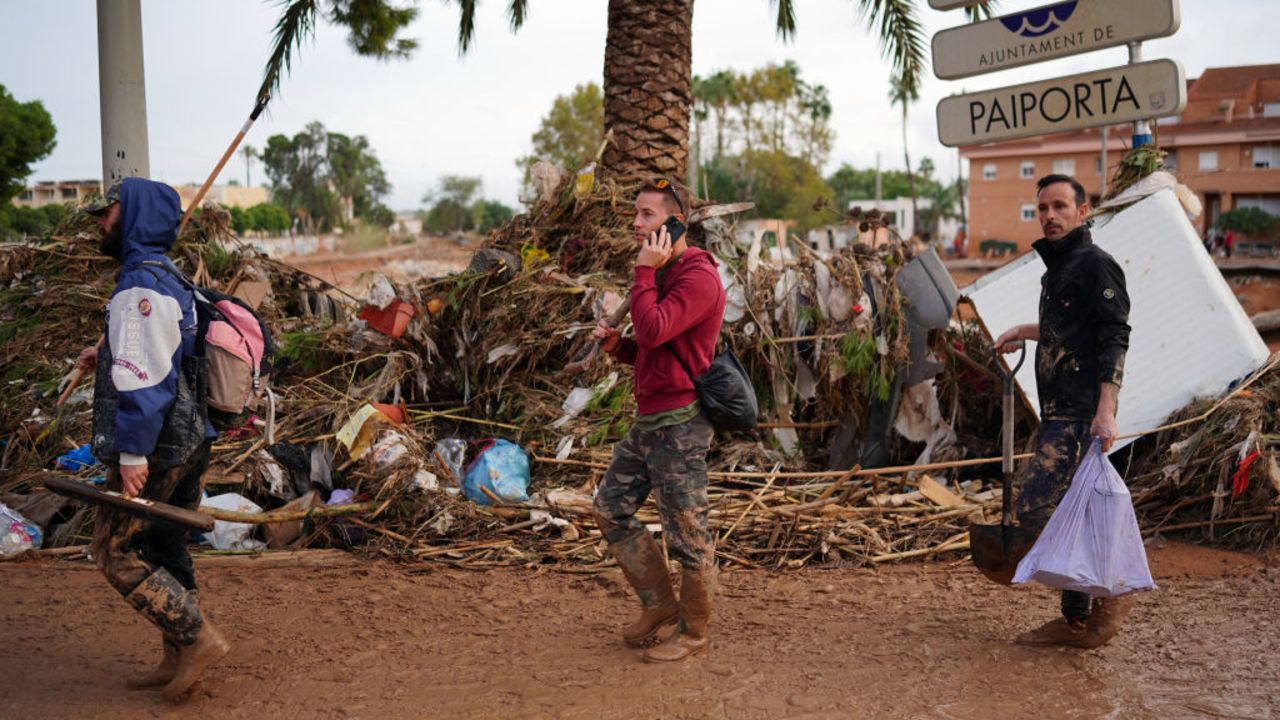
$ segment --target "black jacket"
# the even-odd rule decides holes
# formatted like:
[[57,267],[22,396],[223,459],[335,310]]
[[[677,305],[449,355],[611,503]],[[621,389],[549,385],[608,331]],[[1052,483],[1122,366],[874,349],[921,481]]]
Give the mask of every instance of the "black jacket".
[[1093,244],[1089,228],[1083,225],[1057,241],[1040,239],[1033,246],[1046,264],[1039,307],[1039,340],[1036,356],[1036,377],[1042,419],[1091,420],[1096,413],[1101,383],[1109,382],[1119,387],[1122,383],[1124,361],[1129,342],[1130,327],[1128,321],[1130,303],[1122,268],[1110,255]]

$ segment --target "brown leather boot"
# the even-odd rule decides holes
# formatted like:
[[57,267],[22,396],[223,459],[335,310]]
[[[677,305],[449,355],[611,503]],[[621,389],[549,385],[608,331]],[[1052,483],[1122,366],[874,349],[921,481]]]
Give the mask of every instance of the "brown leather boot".
[[1074,623],[1060,617],[1043,625],[1036,629],[1022,633],[1014,640],[1017,644],[1033,646],[1047,646],[1058,645],[1079,646],[1078,642],[1082,642],[1087,632],[1087,625],[1083,623]]
[[652,641],[662,627],[676,622],[679,611],[667,565],[656,542],[648,531],[641,531],[621,541],[610,544],[610,549],[642,603],[641,615],[632,623],[623,629],[623,641],[629,646],[640,647]]
[[178,646],[165,638],[163,642],[163,656],[158,666],[149,672],[126,680],[126,688],[133,690],[149,689],[164,686],[172,680],[177,670]]
[[173,678],[165,687],[162,693],[166,700],[175,701],[200,679],[207,668],[227,654],[229,650],[229,643],[213,625],[205,618],[202,627],[192,644],[179,647],[176,672]]
[[1135,596],[1131,594],[1115,598],[1099,598],[1094,601],[1087,625],[1087,630],[1077,646],[1092,649],[1106,644],[1117,635],[1123,622],[1135,604]]
[[678,662],[706,649],[710,645],[707,632],[712,603],[711,599],[715,569],[691,570],[686,568],[682,574],[680,605],[680,622],[676,632],[660,644],[645,651],[644,660],[651,663]]

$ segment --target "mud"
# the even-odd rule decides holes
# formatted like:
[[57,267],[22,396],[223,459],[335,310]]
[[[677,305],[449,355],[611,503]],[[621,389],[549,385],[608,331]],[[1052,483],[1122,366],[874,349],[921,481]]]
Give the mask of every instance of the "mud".
[[423,237],[412,243],[371,249],[363,252],[338,251],[282,258],[283,261],[344,288],[356,282],[362,274],[375,270],[381,272],[394,282],[405,283],[427,278],[438,277],[465,269],[475,249],[474,245],[462,244],[445,237]]
[[1009,638],[1055,615],[1057,597],[1042,587],[1007,589],[988,584],[964,561],[869,570],[810,570],[783,574],[751,571],[723,573],[710,653],[675,667],[645,665],[618,637],[620,618],[634,607],[617,571],[592,576],[516,570],[481,572],[346,559],[321,568],[263,568],[199,564],[206,607],[235,646],[181,707],[164,703],[156,693],[125,691],[122,681],[160,657],[160,639],[87,564],[46,561],[0,564],[0,638],[0,717],[385,718],[1038,718],[1273,718],[1280,709],[1280,566],[1271,559],[1176,545],[1150,551],[1160,589],[1141,598],[1124,633],[1109,646],[1093,651],[1020,648]]

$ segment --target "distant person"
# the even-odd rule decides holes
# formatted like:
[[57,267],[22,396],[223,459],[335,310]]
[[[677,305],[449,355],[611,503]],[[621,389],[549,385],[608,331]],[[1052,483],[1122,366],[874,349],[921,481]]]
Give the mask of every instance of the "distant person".
[[[1117,435],[1116,412],[1130,332],[1128,321],[1130,305],[1123,269],[1110,255],[1093,244],[1089,227],[1084,221],[1089,209],[1084,188],[1074,177],[1050,174],[1037,183],[1038,218],[1045,236],[1032,245],[1046,265],[1039,302],[1039,323],[1011,327],[996,340],[997,352],[1015,352],[1025,340],[1036,341],[1036,385],[1041,407],[1041,422],[1034,455],[1021,480],[1015,501],[1019,525],[1040,533],[1068,488],[1093,436],[1109,452]],[[1088,594],[1074,591],[1061,592],[1061,617],[1017,637],[1017,643],[1029,645],[1067,645],[1087,648],[1101,646],[1115,636],[1133,604],[1133,596],[1092,600]]]
[[953,256],[957,258],[965,258],[966,254],[967,234],[964,226],[961,226],[956,234],[952,244],[953,250]]
[[[198,507],[202,494],[202,478],[209,465],[214,430],[208,421],[197,360],[196,316],[193,293],[165,270],[146,267],[143,262],[170,263],[165,254],[176,240],[181,211],[178,194],[168,185],[139,178],[126,178],[84,209],[94,215],[102,232],[101,250],[122,265],[106,314],[105,340],[100,351],[92,346],[80,354],[79,366],[96,371],[92,421],[94,456],[107,464],[106,485],[109,490],[192,509]],[[98,507],[91,549],[95,561],[108,581],[133,608],[162,632],[163,660],[152,672],[126,681],[130,689],[161,688],[166,699],[179,699],[230,646],[203,612],[188,547],[188,530],[167,522],[150,520],[107,507]]]
[[1223,240],[1223,245],[1225,257],[1229,259],[1232,257],[1235,241],[1235,232],[1229,228],[1225,233]]
[[[684,187],[662,177],[643,185],[636,198],[633,232],[638,250],[630,299],[634,338],[622,338],[618,330],[601,321],[591,335],[616,360],[633,366],[637,414],[628,436],[614,447],[613,457],[598,490],[593,509],[604,538],[643,605],[638,619],[623,630],[624,642],[635,647],[650,643],[664,626],[677,623],[675,633],[643,654],[646,662],[678,662],[707,648],[715,570],[714,538],[710,530],[706,457],[715,431],[701,407],[692,378],[705,373],[713,358],[722,323],[726,299],[713,255],[688,244],[688,232],[673,241],[664,222],[671,218],[685,224],[692,197]],[[651,492],[655,493],[667,549],[682,568],[678,601],[663,553],[651,533],[635,516]]]

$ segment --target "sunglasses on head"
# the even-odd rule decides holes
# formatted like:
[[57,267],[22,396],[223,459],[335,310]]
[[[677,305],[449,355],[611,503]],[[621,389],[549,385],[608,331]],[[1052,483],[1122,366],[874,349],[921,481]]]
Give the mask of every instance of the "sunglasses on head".
[[652,183],[653,187],[660,191],[665,193],[675,200],[681,214],[685,214],[685,208],[682,200],[675,190],[671,182],[665,178],[658,178]]

